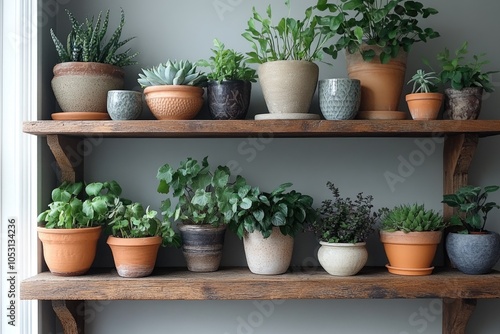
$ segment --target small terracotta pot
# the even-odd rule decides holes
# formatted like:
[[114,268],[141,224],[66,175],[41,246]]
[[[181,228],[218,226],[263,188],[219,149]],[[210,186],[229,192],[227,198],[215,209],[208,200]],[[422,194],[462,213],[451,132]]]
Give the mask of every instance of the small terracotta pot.
[[115,265],[119,276],[123,277],[132,278],[142,277],[150,275],[154,268],[157,256],[158,250],[162,242],[161,237],[157,236],[153,237],[137,238],[120,238],[109,236],[107,242],[111,249]]
[[428,275],[432,273],[433,267],[431,267],[438,246],[442,237],[442,231],[416,232],[411,232],[407,233],[400,231],[392,232],[380,231],[380,240],[384,245],[384,249],[388,259],[389,263],[387,267],[389,271],[394,274],[405,275]]
[[101,233],[102,227],[94,227],[74,229],[49,229],[42,227],[37,228],[39,238],[42,242],[44,259],[51,273],[58,276],[76,276],[85,274],[90,268],[94,260],[96,253],[97,242]]
[[256,274],[271,275],[283,274],[287,271],[290,265],[293,251],[294,239],[290,236],[282,234],[279,228],[274,227],[272,233],[268,238],[264,238],[260,231],[255,231],[252,233],[246,233],[243,239],[245,254],[248,266],[251,272]]
[[124,69],[113,65],[91,62],[64,62],[54,66],[53,70],[54,76],[51,83],[54,94],[59,105],[64,112],[99,112],[106,113],[107,97],[108,91],[122,89],[124,84]]
[[187,264],[188,270],[195,272],[212,272],[218,270],[222,257],[222,251],[225,237],[226,225],[216,227],[208,225],[177,224],[182,238],[182,250]]
[[409,109],[411,115],[414,120],[435,120],[438,116],[441,109],[442,103],[445,96],[441,93],[414,93],[406,95],[406,99]]
[[145,100],[153,115],[160,120],[189,120],[194,118],[202,108],[204,101],[203,97],[204,89],[199,87],[184,85],[162,85],[158,86],[151,86],[144,89]]

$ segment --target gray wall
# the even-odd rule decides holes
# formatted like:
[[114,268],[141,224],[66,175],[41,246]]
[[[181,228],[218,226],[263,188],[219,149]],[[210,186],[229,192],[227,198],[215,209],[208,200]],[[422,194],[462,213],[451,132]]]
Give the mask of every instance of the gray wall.
[[[442,179],[442,139],[336,139],[283,139],[261,138],[257,145],[247,139],[109,139],[100,141],[92,147],[92,154],[86,158],[85,171],[87,181],[115,179],[121,183],[127,196],[157,208],[162,198],[156,192],[156,170],[164,163],[177,164],[188,155],[199,159],[208,155],[213,166],[235,160],[241,168],[240,172],[253,183],[267,191],[283,182],[292,181],[297,190],[313,195],[317,205],[329,195],[325,186],[326,181],[332,180],[346,196],[362,191],[374,196],[376,206],[391,206],[407,202],[419,202],[441,211]],[[280,303],[245,301],[162,302],[136,302],[88,303],[87,334],[136,333],[145,330],[149,333],[303,333],[313,330],[317,333],[441,333],[441,303],[435,300],[317,300],[291,301]],[[138,36],[130,45],[140,51],[139,65],[128,67],[126,83],[128,89],[139,89],[136,80],[140,67],[149,67],[170,58],[196,60],[209,57],[213,38],[220,38],[228,47],[247,52],[250,46],[240,35],[244,30],[253,5],[263,11],[268,2],[232,0],[150,1],[134,1],[88,0],[68,2],[67,7],[80,18],[110,8],[112,12],[112,28],[119,18],[119,6],[124,8],[127,21],[123,36]],[[441,11],[439,15],[428,20],[428,24],[440,32],[443,37],[425,44],[417,44],[410,55],[408,73],[412,73],[421,63],[421,58],[435,59],[435,54],[445,46],[455,50],[464,40],[470,41],[470,49],[475,53],[486,52],[492,61],[491,68],[499,68],[500,47],[495,43],[500,27],[500,3],[487,0],[470,1],[456,0],[451,8],[448,1],[423,1]],[[500,182],[497,172],[500,166],[497,147],[500,138],[482,139],[471,170],[470,183],[485,185]],[[499,301],[480,301],[469,328],[470,333],[497,334],[500,327]],[[315,257],[316,243],[313,236],[304,233],[297,238],[293,264],[317,264]],[[222,265],[245,265],[241,242],[229,233]],[[401,163],[419,156],[424,158],[415,162],[414,169],[404,175],[404,181],[390,187],[384,175],[388,172],[397,173]],[[157,263],[161,266],[185,266],[179,250],[162,249]],[[320,78],[346,77],[345,60],[332,60],[333,66],[321,65]],[[485,96],[482,119],[496,119],[500,94]],[[375,235],[369,242],[371,265],[384,265],[387,260]],[[266,111],[259,85],[255,84],[253,92],[251,115]],[[112,266],[112,258],[103,240],[96,266]],[[294,1],[292,13],[298,17],[312,1]],[[58,32],[66,32],[68,28],[66,15],[61,11],[57,19]],[[271,0],[276,18],[286,14],[282,1]],[[500,216],[498,212],[491,216],[492,229],[500,230],[494,223]],[[311,112],[319,112],[318,103],[315,99]],[[500,75],[492,77],[498,87]],[[153,118],[147,111],[142,118]],[[44,82],[51,80],[45,73]]]

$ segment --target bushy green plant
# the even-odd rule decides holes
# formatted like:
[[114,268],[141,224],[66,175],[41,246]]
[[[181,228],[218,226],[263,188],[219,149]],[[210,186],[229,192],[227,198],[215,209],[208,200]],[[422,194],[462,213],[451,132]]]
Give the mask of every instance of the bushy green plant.
[[[306,9],[303,19],[299,20],[288,16],[280,19],[277,24],[273,24],[273,18],[271,6],[269,5],[266,11],[266,16],[259,14],[253,6],[252,11],[252,16],[248,22],[248,26],[242,36],[251,43],[253,51],[248,53],[249,59],[249,63],[262,63],[270,61],[283,60],[303,60],[310,61],[321,60],[323,54],[322,49],[325,44],[333,35],[333,33],[317,29],[317,22],[316,18],[313,14],[314,7],[310,7]],[[290,0],[286,0],[285,4],[290,12]]]
[[398,231],[402,231],[406,233],[411,232],[436,231],[442,230],[446,227],[442,215],[431,209],[425,209],[424,204],[402,204],[384,212],[381,218],[381,230],[391,232]]
[[453,194],[444,194],[442,202],[453,208],[457,208],[457,213],[451,218],[450,222],[452,226],[457,226],[462,227],[464,233],[471,232],[481,232],[486,231],[485,227],[487,220],[488,213],[495,208],[499,210],[500,206],[493,202],[487,202],[488,195],[500,189],[500,186],[493,185],[482,187],[469,185],[460,188]]
[[197,62],[197,66],[210,67],[210,73],[206,76],[209,80],[221,83],[222,81],[233,80],[241,80],[255,82],[257,77],[256,70],[248,66],[244,55],[232,49],[226,49],[224,44],[217,39],[214,39],[213,43],[215,48],[211,49],[214,54],[207,60],[203,59]]
[[455,50],[454,57],[447,48],[438,54],[437,58],[441,65],[440,79],[443,84],[451,83],[450,84],[453,89],[460,90],[467,87],[482,87],[487,92],[494,92],[494,87],[490,79],[490,75],[499,71],[482,71],[482,67],[490,62],[483,58],[487,55],[484,53],[472,56],[473,60],[469,62],[464,58],[468,52],[468,43],[466,40],[459,49]]
[[295,236],[300,231],[304,229],[305,225],[313,223],[317,216],[316,211],[312,208],[313,200],[311,196],[305,195],[294,190],[286,191],[293,184],[289,183],[284,183],[271,192],[260,192],[256,187],[248,191],[249,199],[247,203],[250,207],[234,217],[229,226],[237,235],[241,239],[246,232],[251,233],[255,231],[261,232],[264,238],[268,238],[271,234],[274,227],[278,227],[283,235]]
[[141,86],[143,88],[150,86],[163,85],[178,85],[201,86],[205,84],[207,80],[206,75],[202,72],[197,70],[197,66],[188,60],[167,60],[166,64],[161,62],[158,66],[147,69],[142,69],[143,74],[139,74],[138,82]]
[[211,172],[207,157],[205,157],[200,164],[196,159],[188,158],[181,162],[179,167],[175,169],[167,163],[159,168],[157,175],[159,181],[158,192],[164,194],[170,194],[179,201],[173,206],[170,198],[163,200],[161,207],[164,220],[179,220],[188,224],[208,224],[214,226],[228,224],[238,210],[248,208],[251,201],[248,187],[243,178],[237,178],[234,184],[230,182],[231,173],[227,166],[219,166]]
[[[329,14],[318,19],[320,26],[324,31],[340,35],[339,39],[332,45],[323,50],[335,59],[340,51],[346,50],[350,55],[360,51],[365,61],[370,61],[377,55],[372,46],[378,46],[382,48],[379,60],[383,63],[387,63],[393,58],[397,57],[401,49],[408,52],[413,44],[419,42],[439,37],[439,33],[430,28],[421,28],[419,20],[439,13],[436,9],[428,7],[417,1],[407,0],[341,0],[341,4],[333,4],[326,0],[318,0],[316,7],[321,11],[329,12]],[[368,45],[367,49],[360,49],[363,43]]]
[[122,238],[140,238],[158,236],[162,237],[162,246],[172,246],[179,247],[181,243],[180,236],[174,230],[170,222],[168,221],[161,222],[157,217],[157,212],[148,208],[144,209],[142,204],[137,202],[125,204],[117,198],[115,201],[115,205],[109,213],[109,220],[108,227],[112,236]]
[[373,207],[372,203],[373,199],[372,195],[365,196],[361,193],[358,193],[355,199],[341,197],[339,189],[331,182],[327,182],[327,186],[332,193],[334,199],[328,199],[323,201],[321,206],[318,210],[319,218],[308,227],[309,230],[313,231],[320,240],[331,243],[353,243],[364,242],[373,231],[378,214],[372,211]]
[[409,84],[413,83],[412,89],[412,93],[428,93],[437,91],[437,86],[439,79],[435,72],[425,72],[425,70],[419,69],[416,72],[408,82]]
[[[100,226],[107,222],[110,209],[115,205],[115,200],[118,199],[122,191],[120,185],[114,180],[109,182],[95,182],[84,186],[83,182],[78,182],[74,183],[68,182],[64,182],[59,186],[53,190],[51,195],[52,199],[48,209],[39,214],[38,218],[38,222],[43,223],[45,228],[64,228],[64,229]],[[85,189],[84,193],[81,192]],[[126,203],[127,200],[123,199]]]
[[132,53],[130,48],[121,53],[117,53],[120,48],[136,37],[128,38],[124,40],[120,40],[123,27],[125,23],[125,18],[123,8],[121,11],[121,19],[119,25],[106,43],[104,42],[108,27],[110,10],[107,11],[103,20],[101,11],[94,24],[94,17],[87,19],[82,23],[78,22],[72,13],[66,9],[71,25],[71,30],[66,41],[66,47],[57,37],[51,28],[50,33],[61,62],[95,62],[109,64],[121,67],[138,63],[132,59],[138,55],[138,52]]

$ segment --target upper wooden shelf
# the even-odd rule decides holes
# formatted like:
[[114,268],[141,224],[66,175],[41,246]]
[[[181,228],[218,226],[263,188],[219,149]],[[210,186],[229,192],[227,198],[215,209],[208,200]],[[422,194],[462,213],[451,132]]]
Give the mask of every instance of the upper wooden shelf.
[[364,268],[358,275],[347,277],[339,277],[331,276],[321,269],[298,270],[281,275],[268,276],[251,274],[248,268],[240,268],[224,268],[212,273],[193,273],[183,269],[158,269],[149,277],[129,279],[119,277],[114,269],[94,269],[88,274],[76,277],[61,277],[45,272],[21,282],[21,299],[54,300],[222,300],[279,299],[382,299],[405,298],[446,298],[457,299],[480,298],[500,298],[500,272],[483,275],[466,275],[452,269],[436,269],[432,275],[424,276],[402,276],[389,274],[385,268]]
[[87,136],[159,138],[187,138],[202,137],[207,138],[230,137],[244,137],[262,134],[270,134],[275,137],[422,137],[441,136],[455,134],[476,134],[480,137],[496,135],[500,134],[500,120],[486,120],[464,121],[445,120],[425,121],[403,120],[353,120],[339,121],[317,120],[239,120],[231,121],[209,120],[170,121],[150,120],[120,121],[59,121],[46,120],[42,121],[24,122],[23,132],[39,136],[54,135],[63,135],[81,137]]

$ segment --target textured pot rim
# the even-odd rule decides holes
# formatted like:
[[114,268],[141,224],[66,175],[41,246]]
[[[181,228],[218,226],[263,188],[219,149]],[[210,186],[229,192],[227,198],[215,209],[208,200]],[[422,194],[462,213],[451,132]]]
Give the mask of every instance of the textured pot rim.
[[96,231],[97,230],[102,230],[102,226],[93,227],[77,228],[66,229],[64,228],[47,228],[43,226],[38,226],[36,230],[40,233],[53,234],[69,234],[88,233],[92,233]]
[[454,235],[460,237],[477,237],[477,238],[490,236],[495,235],[500,235],[500,233],[493,231],[483,231],[487,233],[470,233],[466,234],[454,232],[449,232],[448,235]]
[[162,243],[162,238],[159,236],[146,237],[136,238],[125,238],[115,237],[110,235],[107,239],[107,244],[111,246],[111,245],[115,246],[140,246],[153,245],[157,245]]
[[266,66],[271,66],[275,65],[280,66],[282,65],[295,63],[299,64],[303,64],[307,66],[315,67],[319,69],[319,67],[316,63],[312,61],[302,60],[274,60],[272,61],[268,61],[260,64],[259,67]]
[[352,82],[357,82],[361,83],[362,82],[358,79],[344,78],[327,78],[325,79],[321,79],[317,82],[324,82],[339,81],[343,82],[347,81]]
[[102,63],[94,62],[63,62],[56,64],[53,68],[53,72],[54,76],[75,75],[84,70],[88,70],[89,67],[101,72],[101,74],[105,74],[110,75],[116,77],[124,78],[125,72],[123,68],[114,65]]
[[323,241],[319,241],[320,245],[324,246],[341,247],[355,247],[366,246],[366,242],[350,243],[331,243]]
[[464,87],[463,89],[459,90],[451,88],[446,88],[445,90],[445,94],[459,94],[463,93],[467,94],[476,93],[483,93],[484,89],[483,87]]
[[147,94],[151,92],[173,91],[191,91],[203,94],[204,90],[202,87],[186,85],[156,85],[154,86],[149,86],[145,88],[144,89],[144,94]]
[[430,93],[411,93],[406,95],[405,97],[406,101],[425,100],[443,100],[445,94],[437,92],[432,92]]
[[[382,243],[401,244],[439,244],[442,237],[443,231],[434,231],[414,232],[410,232],[406,233],[402,231],[389,232],[380,230],[380,239]],[[418,241],[417,240],[423,237],[427,238],[425,243]],[[411,240],[407,240],[403,242],[399,241],[398,239],[403,237]]]
[[221,85],[225,84],[238,83],[251,84],[253,83],[249,80],[231,79],[229,80],[224,80],[220,82],[216,80],[209,80],[207,84],[208,85]]
[[197,224],[177,223],[177,228],[182,231],[222,231],[227,229],[227,225],[222,224],[222,225],[216,227],[208,224]]
[[109,90],[108,93],[111,92],[115,93],[116,92],[131,93],[137,95],[137,94],[141,95],[144,93],[134,90],[118,89],[114,90]]

